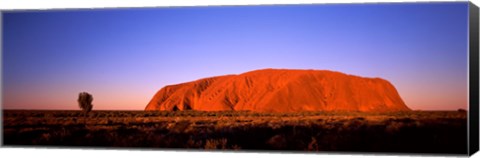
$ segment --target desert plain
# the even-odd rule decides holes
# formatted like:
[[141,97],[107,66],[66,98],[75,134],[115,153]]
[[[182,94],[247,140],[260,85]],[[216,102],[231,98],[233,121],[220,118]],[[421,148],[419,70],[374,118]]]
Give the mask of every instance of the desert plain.
[[10,146],[105,148],[151,149],[160,150],[174,149],[179,150],[220,150],[310,152],[358,152],[413,153],[462,154],[467,152],[467,113],[463,111],[419,111],[370,113],[366,112],[306,112],[284,113],[262,113],[246,111],[226,111],[220,112],[184,111],[93,111],[86,115],[80,111],[53,111],[3,110],[3,145]]

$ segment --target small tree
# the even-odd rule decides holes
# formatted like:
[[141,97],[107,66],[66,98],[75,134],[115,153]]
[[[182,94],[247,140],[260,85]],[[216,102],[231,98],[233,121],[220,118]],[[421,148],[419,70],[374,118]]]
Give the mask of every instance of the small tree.
[[84,113],[84,118],[85,118],[87,113],[91,111],[93,106],[92,103],[93,99],[92,95],[86,92],[83,92],[79,93],[79,96],[77,102],[78,100],[79,106],[83,111]]

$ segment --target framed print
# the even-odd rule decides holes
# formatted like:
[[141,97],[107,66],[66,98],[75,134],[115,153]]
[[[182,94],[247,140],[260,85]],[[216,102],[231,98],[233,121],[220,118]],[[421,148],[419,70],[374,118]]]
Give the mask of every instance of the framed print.
[[286,152],[299,153],[351,153],[444,155],[467,156],[478,151],[479,128],[478,41],[478,7],[470,2],[446,2],[315,4],[211,6],[189,6],[133,8],[23,10],[2,11],[2,119],[3,147],[58,147],[63,148],[130,149],[204,151]]

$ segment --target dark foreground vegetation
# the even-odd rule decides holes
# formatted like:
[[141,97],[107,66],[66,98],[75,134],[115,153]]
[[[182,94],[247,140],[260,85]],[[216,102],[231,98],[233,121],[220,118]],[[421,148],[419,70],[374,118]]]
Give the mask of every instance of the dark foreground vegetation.
[[442,153],[463,154],[467,152],[467,124],[466,113],[462,111],[440,112],[422,112],[372,113],[313,112],[295,113],[277,113],[273,114],[246,112],[208,112],[188,111],[166,112],[124,111],[91,111],[84,120],[84,113],[80,111],[23,111],[3,110],[3,133],[4,145],[39,146],[115,147],[121,147],[149,149],[169,148],[247,150],[322,151],[375,152],[416,153]]

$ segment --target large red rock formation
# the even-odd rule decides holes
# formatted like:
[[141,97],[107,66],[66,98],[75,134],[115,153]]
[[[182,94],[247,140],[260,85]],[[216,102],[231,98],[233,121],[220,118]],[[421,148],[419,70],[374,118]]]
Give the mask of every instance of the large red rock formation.
[[410,110],[405,104],[392,84],[385,80],[378,78],[366,78],[335,72],[323,70],[298,70],[276,69],[264,69],[244,73],[237,75],[230,75],[207,78],[185,83],[166,86],[158,91],[146,107],[145,110],[165,110],[169,111],[182,110],[191,110],[214,111],[232,110],[241,111],[246,110],[260,112],[286,112],[309,111],[351,111],[374,112],[397,111],[406,111]]

